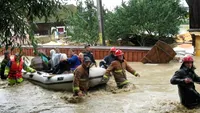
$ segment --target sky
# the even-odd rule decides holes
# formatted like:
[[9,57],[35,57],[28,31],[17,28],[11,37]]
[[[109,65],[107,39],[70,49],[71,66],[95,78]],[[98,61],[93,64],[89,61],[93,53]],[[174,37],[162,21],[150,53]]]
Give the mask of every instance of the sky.
[[[102,3],[107,9],[112,10],[116,7],[116,6],[121,5],[122,0],[106,0],[102,0]],[[74,4],[75,5],[76,4],[76,0],[68,0],[69,5],[70,4]],[[181,0],[181,4],[184,4],[182,5],[188,7],[187,2],[186,4],[185,0]],[[128,0],[123,0],[125,2],[130,1]],[[97,0],[94,0],[95,4],[97,4],[96,1]]]

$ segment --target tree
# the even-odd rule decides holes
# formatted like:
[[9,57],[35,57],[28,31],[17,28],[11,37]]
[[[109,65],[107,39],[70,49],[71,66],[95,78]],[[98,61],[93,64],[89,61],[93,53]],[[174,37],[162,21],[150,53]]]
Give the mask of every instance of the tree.
[[181,23],[186,14],[187,14],[186,9],[180,6],[180,0],[131,0],[126,4],[127,3],[122,3],[121,7],[116,7],[115,11],[107,13],[106,23],[106,37],[115,40],[118,38],[122,38],[127,39],[131,41],[137,45],[145,46],[149,46],[154,45],[157,40],[162,40],[166,42],[172,42],[173,40],[173,36],[177,34]]
[[72,15],[70,19],[69,18],[69,23],[71,27],[71,29],[68,29],[68,34],[72,36],[71,40],[74,41],[78,42],[82,42],[92,44],[96,44],[98,41],[98,30],[97,13],[97,9],[94,4],[94,1],[92,0],[85,0],[84,5],[82,1],[78,1],[77,4],[77,12],[73,14]]
[[[51,15],[56,13],[57,9],[59,9],[61,5],[60,1],[58,0],[0,0],[0,8],[1,6],[0,13],[0,43],[1,47],[4,46],[8,49],[8,47],[12,47],[12,49],[15,47],[21,47],[22,43],[23,45],[25,41],[25,39],[28,44],[32,44],[35,48],[37,46],[36,41],[35,39],[34,41],[34,36],[33,29],[36,27],[33,22],[34,18],[40,18],[45,17],[45,20]],[[29,36],[26,35],[28,34]]]

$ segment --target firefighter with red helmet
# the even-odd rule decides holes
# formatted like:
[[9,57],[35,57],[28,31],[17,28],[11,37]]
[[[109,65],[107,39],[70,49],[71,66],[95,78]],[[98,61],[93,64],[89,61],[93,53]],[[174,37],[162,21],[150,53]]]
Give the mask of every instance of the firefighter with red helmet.
[[7,65],[5,69],[5,73],[4,71],[5,76],[7,76],[7,79],[9,83],[9,85],[14,85],[14,84],[23,82],[22,73],[22,71],[21,73],[22,69],[26,70],[27,72],[31,72],[31,73],[35,72],[35,70],[27,66],[26,65],[23,60],[20,54],[18,53],[16,53],[13,59],[10,60]]
[[114,52],[115,54],[116,48],[117,47],[111,47],[110,50],[110,52]]
[[111,47],[110,50],[110,54],[105,57],[104,58],[101,62],[100,60],[99,67],[101,67],[107,69],[107,68],[111,63],[111,62],[115,60],[115,54],[116,48],[115,47]]
[[178,85],[179,93],[181,104],[188,108],[192,108],[197,106],[200,105],[200,94],[196,91],[194,83],[200,83],[200,77],[194,72],[195,68],[193,64],[194,61],[192,56],[187,56],[183,58],[183,62],[179,70],[175,72],[175,73],[171,79],[170,82],[174,85]]
[[124,55],[123,57],[124,53],[120,50],[116,50],[115,52],[115,56],[116,58],[110,65],[107,69],[106,72],[103,77],[103,81],[108,80],[111,75],[111,71],[115,79],[115,83],[116,82],[118,88],[122,88],[127,86],[129,84],[129,80],[128,82],[126,75],[126,71],[124,70],[126,70],[137,77],[140,77],[140,75],[133,69],[129,66],[126,60],[124,60]]

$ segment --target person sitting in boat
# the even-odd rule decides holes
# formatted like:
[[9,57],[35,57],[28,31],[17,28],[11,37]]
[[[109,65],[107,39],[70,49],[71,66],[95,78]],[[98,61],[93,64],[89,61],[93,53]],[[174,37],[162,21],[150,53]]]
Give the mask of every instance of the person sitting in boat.
[[110,65],[107,69],[103,77],[102,81],[107,81],[110,76],[111,76],[111,71],[114,76],[115,80],[115,81],[117,85],[118,88],[124,88],[128,86],[129,82],[127,79],[125,70],[126,70],[137,77],[140,77],[140,75],[133,69],[129,66],[127,62],[124,58],[123,55],[125,54],[120,50],[116,50],[115,53],[116,58]]
[[101,62],[100,60],[99,67],[101,67],[107,69],[107,68],[111,63],[111,62],[115,60],[115,54],[116,48],[115,47],[111,47],[110,50],[110,54],[105,57],[104,58]]
[[89,70],[91,63],[91,62],[90,58],[86,56],[85,58],[84,56],[83,63],[75,69],[74,73],[73,88],[73,92],[74,94],[72,95],[77,96],[82,96],[86,95],[89,88]]
[[4,54],[4,58],[0,65],[0,69],[1,79],[4,80],[7,78],[4,73],[6,65],[7,65],[10,60],[10,52],[9,51],[5,51]]
[[81,64],[79,59],[77,55],[76,55],[74,50],[73,49],[69,49],[68,53],[69,57],[70,58],[62,59],[61,60],[59,64],[54,71],[53,74],[60,74],[64,72],[65,71],[74,71],[76,67],[77,67]]
[[49,63],[49,61],[51,58],[45,54],[46,53],[42,51],[38,51],[37,55],[41,57],[44,63],[47,64]]
[[56,53],[56,52],[53,48],[51,51],[50,49],[51,62],[51,66],[52,70],[56,65],[58,65],[60,61],[61,53]]
[[194,60],[193,60],[192,56],[187,56],[183,58],[183,62],[179,70],[175,72],[175,73],[171,79],[170,81],[172,85],[178,85],[179,94],[180,98],[181,104],[190,109],[200,105],[200,94],[196,91],[194,83],[200,83],[200,77],[196,74],[194,70],[196,69],[193,64]]
[[81,51],[78,56],[80,63],[84,63],[83,62],[84,55]]
[[86,51],[83,51],[84,56],[86,56],[90,58],[91,60],[91,68],[94,64],[96,68],[97,66],[97,65],[92,52],[91,51],[90,45],[88,44],[87,44],[84,46],[85,50]]
[[70,68],[73,72],[77,66],[78,67],[81,63],[77,55],[76,55],[74,50],[73,49],[69,49],[68,53],[69,57],[67,60],[67,61],[71,66]]
[[66,71],[70,72],[70,67],[71,67],[69,63],[68,63],[66,59],[67,59],[67,55],[65,54],[61,54],[61,56],[59,64],[57,65],[53,68],[53,72],[51,73],[56,74],[61,74]]
[[21,70],[22,72],[22,68],[23,69],[28,72],[34,73],[35,71],[35,70],[27,66],[24,62],[21,55],[18,53],[16,53],[13,59],[10,60],[5,68],[5,72],[4,73],[6,77],[7,75],[7,79],[9,83],[9,85],[14,85],[14,84],[23,82],[22,74]]
[[33,53],[38,56],[34,57],[31,61],[31,65],[29,66],[37,70],[38,71],[49,70],[50,66],[49,67],[49,62],[50,58],[47,57],[49,56],[46,56],[43,52],[39,51]]

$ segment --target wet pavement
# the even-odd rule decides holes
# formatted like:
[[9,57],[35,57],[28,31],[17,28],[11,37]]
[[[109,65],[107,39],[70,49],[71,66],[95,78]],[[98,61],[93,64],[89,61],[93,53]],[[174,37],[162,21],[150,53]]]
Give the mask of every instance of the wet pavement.
[[[135,87],[131,87],[127,90],[120,90],[116,89],[116,85],[112,77],[107,86],[105,87],[99,87],[90,91],[87,97],[85,97],[83,102],[78,103],[74,104],[67,101],[73,94],[70,92],[56,92],[41,88],[40,86],[34,85],[28,81],[25,81],[21,84],[13,86],[8,86],[6,81],[0,81],[0,113],[28,113],[26,112],[35,113],[60,113],[64,112],[71,113],[199,113],[200,109],[187,110],[179,103],[179,99],[177,86],[170,85],[170,79],[176,70],[178,70],[181,64],[173,61],[167,64],[143,64],[139,62],[128,62],[141,76],[139,79],[127,72],[128,80],[135,85]],[[195,57],[195,65],[197,68],[196,73],[200,76],[200,57]],[[200,91],[200,86],[196,85],[197,90]]]

